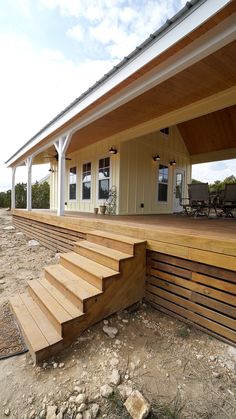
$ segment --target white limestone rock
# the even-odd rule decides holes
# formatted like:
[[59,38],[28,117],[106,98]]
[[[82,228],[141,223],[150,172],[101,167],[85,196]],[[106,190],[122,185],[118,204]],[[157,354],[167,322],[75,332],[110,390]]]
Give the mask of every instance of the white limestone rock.
[[113,369],[110,377],[110,383],[116,385],[114,386],[118,386],[119,385],[121,381],[121,377],[119,372],[118,369]]
[[112,327],[105,325],[104,324],[103,329],[104,333],[108,335],[109,337],[113,339],[118,333],[118,329],[116,327]]
[[128,412],[131,416],[134,419],[145,419],[148,415],[150,411],[150,404],[143,396],[138,390],[134,390],[130,396],[128,398],[124,404]]
[[102,386],[100,390],[101,396],[105,398],[108,398],[112,393],[113,395],[113,388],[107,384],[106,384]]

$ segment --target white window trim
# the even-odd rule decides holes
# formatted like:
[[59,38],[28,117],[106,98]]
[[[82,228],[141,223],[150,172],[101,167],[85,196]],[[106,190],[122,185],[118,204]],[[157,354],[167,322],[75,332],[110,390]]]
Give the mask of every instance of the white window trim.
[[96,181],[97,187],[97,202],[100,204],[104,202],[105,200],[106,199],[99,198],[99,160],[107,158],[109,158],[110,164],[110,168],[109,185],[109,191],[111,187],[112,173],[112,159],[110,155],[108,154],[109,155],[100,156],[97,161],[97,183]]
[[[72,165],[71,164],[68,168],[68,202],[74,203],[77,202],[78,198],[78,165],[76,164]],[[76,169],[76,197],[73,199],[70,198],[70,169],[72,168],[75,167]]]
[[[157,167],[156,179],[157,181],[157,186],[156,190],[157,194],[157,201],[158,205],[168,205],[169,192],[169,188],[170,172],[169,164],[165,162],[159,162],[158,166]],[[158,197],[159,187],[159,169],[160,165],[165,166],[168,168],[168,175],[167,192],[167,201],[159,201]]]
[[[85,161],[81,163],[81,192],[80,194],[82,203],[83,202],[90,203],[92,200],[93,193],[92,182],[93,173],[92,169],[94,165],[93,164],[91,160],[89,161]],[[90,163],[91,165],[91,179],[90,198],[88,199],[84,199],[83,196],[83,165]]]

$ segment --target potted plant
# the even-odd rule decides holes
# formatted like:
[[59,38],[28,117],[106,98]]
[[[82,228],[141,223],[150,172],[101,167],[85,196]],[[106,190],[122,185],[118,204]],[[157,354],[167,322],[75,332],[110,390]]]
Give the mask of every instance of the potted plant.
[[107,207],[106,206],[105,202],[99,206],[100,212],[101,214],[105,215]]

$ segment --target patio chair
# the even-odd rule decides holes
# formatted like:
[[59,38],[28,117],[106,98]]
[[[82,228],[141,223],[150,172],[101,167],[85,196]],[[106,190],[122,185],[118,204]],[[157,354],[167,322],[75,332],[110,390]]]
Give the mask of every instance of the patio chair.
[[210,199],[209,189],[208,187],[208,183],[195,183],[188,185],[188,191],[189,199],[182,199],[182,204],[183,208],[187,214],[187,215],[196,217],[204,215],[208,217],[211,209],[213,207],[216,213],[215,201]]
[[221,210],[221,212],[217,214],[219,215],[218,216],[232,217],[236,216],[234,215],[234,211],[236,208],[236,183],[232,183],[230,184],[225,184],[225,189],[217,207],[217,208]]

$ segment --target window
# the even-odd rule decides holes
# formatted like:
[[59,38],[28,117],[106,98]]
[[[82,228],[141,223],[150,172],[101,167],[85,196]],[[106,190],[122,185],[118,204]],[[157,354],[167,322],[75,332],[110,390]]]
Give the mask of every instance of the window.
[[98,191],[98,199],[107,199],[109,195],[110,181],[110,158],[108,157],[99,160],[99,164]]
[[69,170],[69,200],[75,200],[76,198],[76,180],[77,168],[75,167],[71,167]]
[[91,196],[91,162],[90,162],[82,165],[82,200],[90,200]]
[[167,136],[169,136],[169,127],[167,127],[160,130],[160,132],[161,132]]
[[168,188],[168,166],[162,165],[160,163],[159,167],[158,178],[158,201],[161,202],[167,202]]

